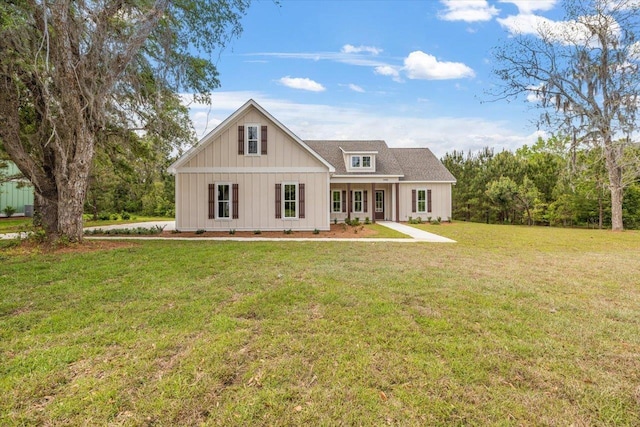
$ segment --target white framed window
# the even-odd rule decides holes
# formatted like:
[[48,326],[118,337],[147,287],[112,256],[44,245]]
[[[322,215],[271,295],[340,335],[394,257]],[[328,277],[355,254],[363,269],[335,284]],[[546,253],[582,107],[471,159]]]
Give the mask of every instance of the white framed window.
[[349,156],[350,161],[347,165],[349,171],[359,171],[366,170],[367,172],[371,172],[375,171],[375,158],[373,155],[365,154],[353,154]]
[[260,145],[260,124],[247,124],[246,127],[246,144],[245,151],[247,155],[260,155],[259,147]]
[[361,213],[365,210],[363,209],[364,203],[363,194],[363,190],[354,190],[353,193],[353,204],[352,211],[355,213]]
[[298,182],[285,182],[282,184],[283,218],[286,219],[298,219]]
[[342,212],[342,191],[340,190],[332,190],[332,212],[337,213]]
[[231,205],[231,183],[216,183],[216,219],[230,219]]
[[427,190],[425,189],[418,189],[417,192],[417,212],[420,213],[426,213],[427,211]]

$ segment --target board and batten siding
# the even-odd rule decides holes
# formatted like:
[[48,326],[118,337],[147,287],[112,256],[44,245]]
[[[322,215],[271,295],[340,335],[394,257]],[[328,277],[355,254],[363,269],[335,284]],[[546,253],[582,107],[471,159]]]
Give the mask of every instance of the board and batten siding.
[[[176,229],[184,231],[209,230],[227,231],[232,230],[325,230],[329,229],[329,169],[280,127],[254,107],[249,107],[247,111],[202,142],[202,148],[176,170]],[[276,200],[275,192],[276,184],[293,183],[305,184],[305,217],[294,219],[276,218],[275,212]],[[238,184],[238,219],[209,219],[209,185],[217,183]],[[249,125],[267,126],[267,154],[254,155],[238,154],[238,127]]]
[[[291,139],[282,129],[254,108],[250,108],[248,112],[231,123],[219,132],[213,140],[177,171],[187,171],[191,168],[220,167],[231,168],[319,168],[324,166],[317,159]],[[267,155],[238,155],[238,126],[244,126],[250,124],[267,125]]]
[[[224,231],[233,230],[244,231],[297,230],[328,230],[328,183],[327,174],[321,173],[178,173],[176,177],[176,228],[181,231],[212,230]],[[208,186],[215,183],[227,183],[238,184],[238,206],[239,210],[237,219],[208,219]],[[295,182],[305,184],[305,218],[297,219],[275,218],[276,183]]]
[[[408,221],[410,217],[417,218],[419,215],[425,222],[428,216],[434,219],[439,217],[443,220],[447,220],[451,218],[451,189],[452,185],[449,183],[400,183],[399,188],[400,197],[399,216],[399,221]],[[412,191],[422,189],[431,190],[432,210],[430,213],[419,213],[412,211]]]

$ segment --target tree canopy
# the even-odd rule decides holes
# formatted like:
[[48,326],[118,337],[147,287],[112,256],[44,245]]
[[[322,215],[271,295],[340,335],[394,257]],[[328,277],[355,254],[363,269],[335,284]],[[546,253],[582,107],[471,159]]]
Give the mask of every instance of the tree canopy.
[[543,109],[540,122],[555,134],[570,136],[572,151],[578,146],[591,148],[602,154],[607,175],[611,204],[612,229],[619,230],[623,229],[622,205],[624,188],[627,183],[623,177],[631,171],[636,177],[640,168],[638,163],[629,162],[625,154],[637,128],[638,103],[640,92],[640,45],[638,41],[640,26],[640,4],[635,0],[565,0],[566,20],[557,23],[541,22],[535,34],[522,33],[494,50],[498,63],[495,72],[502,83],[494,96],[509,98],[525,95]]
[[50,239],[82,240],[82,214],[93,160],[97,149],[108,151],[110,145],[123,144],[141,137],[160,150],[183,145],[192,139],[187,111],[182,102],[181,93],[189,93],[200,102],[210,101],[210,91],[219,86],[218,74],[212,60],[216,52],[241,31],[240,19],[248,7],[249,0],[106,0],[99,2],[62,0],[54,2],[31,0],[0,3],[0,123],[0,138],[5,151],[34,186],[36,210]]

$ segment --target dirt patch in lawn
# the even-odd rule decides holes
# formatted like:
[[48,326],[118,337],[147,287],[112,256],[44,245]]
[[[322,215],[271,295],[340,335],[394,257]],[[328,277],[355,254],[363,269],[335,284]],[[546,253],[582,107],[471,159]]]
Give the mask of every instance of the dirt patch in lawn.
[[133,247],[138,245],[138,243],[129,241],[121,241],[104,239],[98,240],[85,240],[81,243],[57,244],[44,244],[26,240],[20,242],[14,246],[7,249],[6,252],[9,255],[24,255],[38,253],[52,254],[79,253],[84,253]]

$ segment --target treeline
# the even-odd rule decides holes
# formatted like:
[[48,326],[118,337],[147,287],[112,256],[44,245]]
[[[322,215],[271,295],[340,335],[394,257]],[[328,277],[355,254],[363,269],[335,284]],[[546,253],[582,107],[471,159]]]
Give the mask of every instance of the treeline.
[[94,158],[84,208],[84,212],[95,219],[107,219],[130,214],[173,217],[175,213],[174,203],[175,185],[173,176],[167,173],[167,168],[176,158],[171,154],[172,146],[164,145],[148,137],[139,137],[130,134],[124,143],[119,135],[117,143],[101,145]]
[[[604,159],[600,150],[571,149],[568,140],[552,138],[547,140],[539,139],[534,146],[525,146],[513,152],[507,151],[495,153],[493,149],[488,148],[475,152],[454,151],[445,155],[442,161],[457,179],[452,196],[453,219],[476,222],[606,228],[611,226],[611,201]],[[623,204],[623,220],[625,228],[640,228],[640,185],[637,160],[640,156],[640,147],[632,144],[624,154],[628,159]]]

